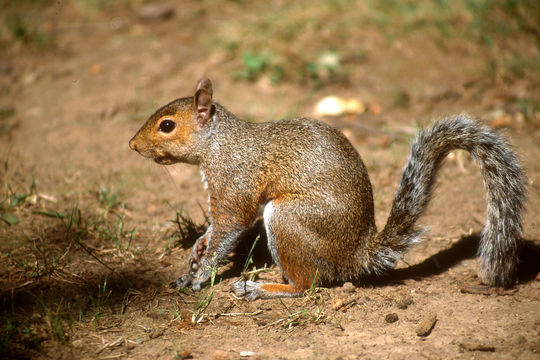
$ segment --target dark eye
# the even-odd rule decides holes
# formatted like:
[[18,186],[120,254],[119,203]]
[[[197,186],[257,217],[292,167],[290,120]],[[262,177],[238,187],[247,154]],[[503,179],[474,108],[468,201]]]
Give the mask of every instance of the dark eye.
[[170,133],[171,132],[175,129],[176,125],[176,123],[171,120],[164,120],[160,123],[159,127],[159,131],[166,133]]

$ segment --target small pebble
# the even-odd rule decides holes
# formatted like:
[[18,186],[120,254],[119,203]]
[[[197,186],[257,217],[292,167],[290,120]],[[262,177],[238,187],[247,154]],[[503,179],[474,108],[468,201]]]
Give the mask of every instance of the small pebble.
[[184,350],[179,353],[179,355],[181,359],[185,359],[192,358],[191,351],[192,350]]
[[154,339],[163,335],[165,331],[165,328],[160,328],[162,329],[155,329],[149,334],[150,339]]
[[413,301],[412,297],[408,295],[403,295],[405,296],[401,296],[396,299],[396,306],[400,309],[407,309],[409,305],[410,305],[414,302]]
[[356,287],[350,282],[345,282],[341,288],[342,291],[345,292],[351,293],[356,291]]
[[416,334],[421,337],[425,337],[429,335],[434,327],[437,320],[437,318],[436,314],[428,314],[423,317],[420,322],[416,328]]
[[72,343],[73,347],[76,348],[81,348],[83,345],[83,341],[81,340],[74,340]]
[[243,351],[241,352],[240,353],[240,357],[250,357],[255,355],[255,352],[251,351]]
[[460,343],[459,346],[463,349],[469,351],[492,352],[496,351],[495,350],[495,347],[490,345],[485,344],[477,340],[474,340],[474,339],[469,341]]
[[337,298],[333,300],[331,304],[331,308],[336,311],[343,307],[344,306],[344,302],[343,299],[339,298]]
[[388,323],[393,323],[397,321],[399,319],[397,314],[395,313],[390,313],[385,316],[385,321]]
[[153,21],[166,20],[174,15],[174,8],[169,5],[163,4],[149,4],[142,6],[136,10],[137,15],[143,20],[148,21]]

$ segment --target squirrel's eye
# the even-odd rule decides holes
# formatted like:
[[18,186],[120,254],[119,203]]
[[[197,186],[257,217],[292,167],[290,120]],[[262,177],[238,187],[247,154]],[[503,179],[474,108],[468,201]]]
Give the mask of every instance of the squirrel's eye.
[[159,127],[159,131],[166,133],[169,133],[173,131],[176,126],[176,123],[170,120],[164,120],[160,123]]

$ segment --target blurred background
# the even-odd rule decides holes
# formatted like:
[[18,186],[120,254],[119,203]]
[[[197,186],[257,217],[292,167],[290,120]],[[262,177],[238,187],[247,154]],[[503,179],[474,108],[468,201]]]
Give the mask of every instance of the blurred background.
[[[145,102],[158,102],[185,94],[202,74],[214,78],[218,88],[250,89],[243,96],[246,101],[237,111],[253,117],[273,118],[293,113],[305,103],[336,91],[345,91],[367,105],[374,103],[384,109],[414,106],[426,113],[436,101],[438,112],[446,111],[448,102],[470,100],[485,110],[519,111],[528,120],[538,111],[538,95],[540,5],[535,0],[466,0],[448,1],[398,0],[364,1],[332,0],[315,2],[305,1],[192,1],[168,2],[133,0],[80,0],[64,1],[42,0],[1,1],[0,36],[2,47],[2,76],[4,91],[13,96],[19,86],[58,76],[84,82],[80,95],[91,97],[92,86],[99,86],[100,102],[112,103],[117,96],[147,110]],[[274,104],[284,98],[288,109],[270,113],[258,107],[261,92],[271,94]],[[236,92],[218,91],[219,99],[226,104],[237,100]],[[52,62],[58,67],[54,74],[46,70]],[[285,96],[288,87],[296,90],[295,96]],[[495,96],[497,102],[484,100],[486,94]],[[121,94],[114,87],[123,83]],[[8,100],[4,100],[3,109],[9,107]]]

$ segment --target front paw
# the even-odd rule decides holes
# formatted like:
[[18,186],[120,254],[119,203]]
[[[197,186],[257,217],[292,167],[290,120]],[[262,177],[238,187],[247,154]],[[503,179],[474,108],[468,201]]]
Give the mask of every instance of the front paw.
[[245,280],[240,280],[231,284],[231,289],[236,296],[243,297],[250,300],[255,300],[261,297],[261,292],[260,288],[261,284],[253,281]]
[[190,256],[190,271],[195,272],[199,270],[202,261],[204,257],[208,247],[208,237],[204,236],[199,238],[196,242],[192,248]]
[[188,286],[192,284],[193,280],[193,275],[191,274],[185,274],[180,277],[174,281],[170,283],[171,288],[176,288],[181,290],[188,287]]

